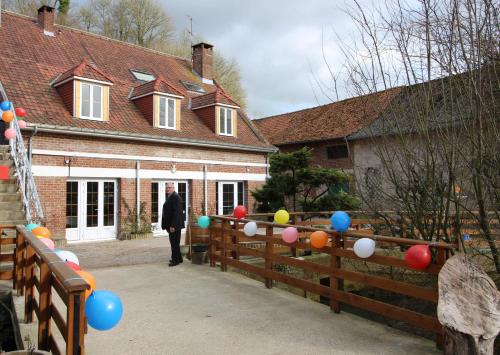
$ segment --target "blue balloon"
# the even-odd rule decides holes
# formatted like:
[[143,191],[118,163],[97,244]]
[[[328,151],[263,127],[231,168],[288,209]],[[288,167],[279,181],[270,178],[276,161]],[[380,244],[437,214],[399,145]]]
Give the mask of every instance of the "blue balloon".
[[202,228],[208,228],[208,227],[210,224],[210,218],[207,216],[200,216],[198,219],[198,225]]
[[336,211],[331,217],[331,221],[333,228],[339,232],[344,232],[344,231],[348,230],[351,221],[349,216],[346,212],[340,211]]
[[26,225],[26,229],[30,231],[40,226],[39,224],[31,223]]
[[11,109],[11,105],[10,101],[2,101],[0,105],[0,109],[3,111],[7,111]]
[[103,290],[92,291],[85,304],[85,314],[89,325],[96,330],[109,330],[118,324],[123,314],[123,307],[120,299],[114,292]]

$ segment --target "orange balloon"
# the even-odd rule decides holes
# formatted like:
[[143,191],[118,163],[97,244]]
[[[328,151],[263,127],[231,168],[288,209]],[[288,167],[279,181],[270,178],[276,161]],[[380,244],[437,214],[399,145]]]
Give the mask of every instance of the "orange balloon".
[[7,123],[9,123],[14,120],[14,115],[12,111],[4,111],[2,115],[2,119]]
[[40,226],[31,230],[32,233],[36,236],[40,237],[49,238],[51,237],[51,233],[48,228],[41,226]]
[[313,247],[317,249],[320,249],[327,245],[328,240],[328,236],[326,232],[322,231],[314,231],[310,236],[310,242]]
[[87,299],[90,294],[95,290],[96,286],[96,282],[94,277],[89,273],[85,271],[81,270],[76,270],[78,271],[74,271],[78,274],[90,285],[90,289],[87,289],[85,292],[85,299]]

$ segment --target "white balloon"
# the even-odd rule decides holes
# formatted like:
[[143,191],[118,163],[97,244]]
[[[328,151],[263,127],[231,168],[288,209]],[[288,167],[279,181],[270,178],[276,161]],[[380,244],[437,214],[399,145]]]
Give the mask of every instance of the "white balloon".
[[79,261],[76,255],[73,253],[69,251],[63,250],[56,250],[55,253],[58,257],[65,261],[70,261],[78,265],[79,265]]
[[243,232],[244,230],[245,235],[250,236],[254,236],[257,232],[257,227],[258,229],[256,222],[255,222],[252,221],[245,224],[244,227]]
[[368,258],[373,255],[373,254],[375,250],[375,241],[369,238],[361,238],[354,243],[354,247],[353,248],[356,255],[361,258]]

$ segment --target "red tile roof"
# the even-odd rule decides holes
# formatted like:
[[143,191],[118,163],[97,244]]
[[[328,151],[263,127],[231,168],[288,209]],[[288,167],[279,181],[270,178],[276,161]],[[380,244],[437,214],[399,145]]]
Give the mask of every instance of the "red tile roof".
[[58,76],[53,83],[54,88],[59,84],[72,77],[78,77],[96,80],[106,82],[113,83],[113,81],[110,77],[100,70],[94,65],[90,63],[87,59],[83,59],[80,64],[66,71]]
[[271,144],[278,145],[342,138],[358,131],[378,118],[383,111],[395,96],[401,91],[399,87],[381,92],[349,99],[321,106],[255,120],[252,121]]
[[[2,24],[0,28],[0,38],[2,38],[2,48],[0,52],[0,79],[11,101],[18,107],[24,107],[27,111],[27,121],[42,126],[72,127],[73,130],[93,130],[119,132],[124,134],[141,135],[170,139],[189,140],[249,146],[267,149],[272,147],[252,130],[251,125],[241,113],[238,117],[238,137],[218,136],[199,119],[195,112],[188,108],[189,99],[199,96],[185,90],[180,80],[192,82],[204,88],[207,93],[216,92],[217,86],[203,83],[192,71],[190,60],[169,55],[78,30],[55,25],[55,37],[45,35],[34,19],[2,11]],[[104,122],[74,118],[65,106],[61,97],[50,83],[58,75],[69,71],[69,68],[86,68],[82,74],[86,75],[93,71],[82,65],[84,58],[93,64],[101,74],[113,79],[113,85],[110,89],[110,120]],[[181,108],[181,131],[153,128],[129,97],[131,90],[140,84],[131,73],[131,69],[146,70],[164,78],[177,90],[185,93]]]
[[130,95],[131,99],[151,93],[155,92],[159,92],[179,96],[185,96],[184,93],[174,87],[174,85],[169,82],[161,76],[152,81],[141,84],[135,87]]
[[192,99],[192,109],[200,108],[203,107],[216,104],[223,104],[240,107],[237,103],[221,89],[217,88],[215,92],[210,93],[199,96]]

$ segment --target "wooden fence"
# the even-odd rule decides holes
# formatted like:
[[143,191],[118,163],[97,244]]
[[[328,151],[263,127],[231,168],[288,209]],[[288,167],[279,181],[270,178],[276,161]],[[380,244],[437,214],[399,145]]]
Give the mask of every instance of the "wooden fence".
[[[343,259],[353,259],[396,268],[409,269],[401,257],[381,255],[377,251],[370,258],[362,259],[356,256],[347,241],[366,237],[375,239],[378,244],[384,243],[406,248],[415,245],[429,245],[434,255],[432,264],[423,273],[437,275],[447,259],[450,250],[456,247],[452,245],[443,243],[431,243],[424,241],[366,234],[352,231],[341,234],[334,231],[297,225],[295,226],[302,235],[319,230],[326,231],[329,235],[329,243],[321,249],[315,249],[302,238],[292,244],[288,244],[283,241],[280,233],[275,233],[274,228],[284,228],[290,226],[261,221],[256,221],[259,228],[265,228],[265,234],[257,234],[252,237],[246,236],[241,229],[248,220],[221,216],[212,216],[212,223],[210,229],[209,245],[210,265],[215,266],[219,261],[221,271],[227,271],[228,265],[263,277],[266,288],[271,288],[274,281],[282,282],[294,287],[329,298],[331,309],[338,313],[343,303],[421,328],[436,334],[436,343],[441,346],[443,330],[436,317],[424,314],[344,291],[343,282],[347,280],[392,292],[431,302],[437,306],[438,296],[438,289],[419,286],[410,283],[350,270],[343,267]],[[276,264],[287,265],[329,277],[330,286],[326,286],[279,272],[274,266]],[[294,256],[297,249],[318,251],[329,255],[329,266],[284,255],[284,251]],[[264,259],[264,268],[240,260],[241,255]],[[265,248],[259,249],[247,247],[248,242],[260,242],[265,244]]]
[[[49,351],[57,355],[63,353],[60,348],[52,331],[52,324],[56,325],[65,343],[65,354],[84,355],[84,337],[86,322],[84,314],[85,292],[89,285],[72,269],[51,250],[23,226],[4,226],[0,229],[16,229],[16,238],[2,238],[1,243],[5,245],[15,243],[15,251],[2,258],[14,262],[11,270],[4,271],[0,274],[3,279],[13,279],[13,288],[17,290],[18,297],[24,295],[25,301],[25,323],[32,323],[34,314],[38,321],[38,349]],[[66,307],[65,312],[58,309],[53,297],[54,289]]]
[[12,225],[2,225],[0,228],[0,280],[13,280],[14,270],[14,252],[16,240],[14,237],[10,237],[3,232],[11,230],[14,231],[16,227]]

